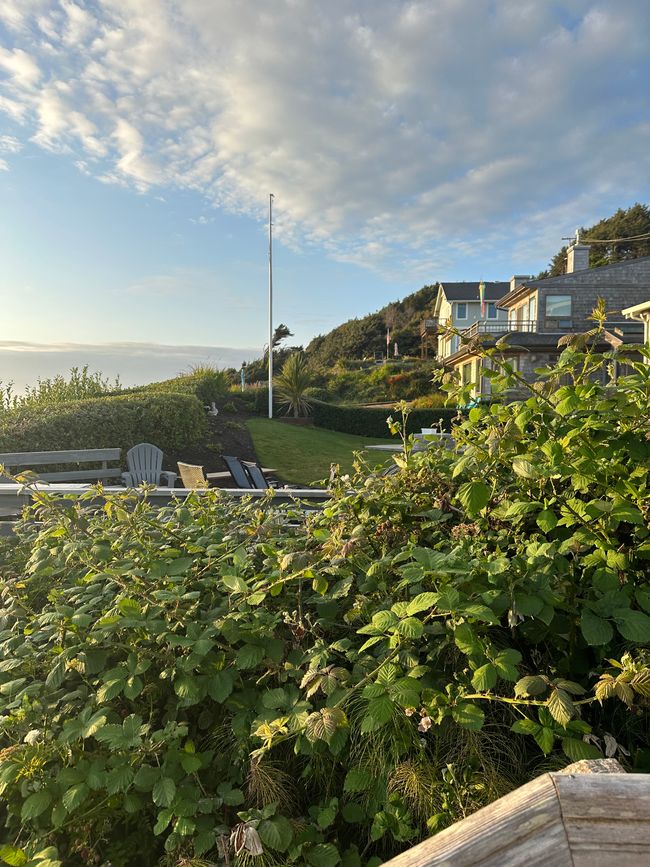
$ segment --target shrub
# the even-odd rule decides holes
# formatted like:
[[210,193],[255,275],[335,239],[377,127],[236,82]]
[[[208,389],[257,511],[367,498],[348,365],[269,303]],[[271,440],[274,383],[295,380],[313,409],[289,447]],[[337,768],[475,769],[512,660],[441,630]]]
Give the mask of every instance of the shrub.
[[24,407],[8,411],[0,415],[0,451],[27,451],[119,447],[125,451],[139,442],[152,442],[165,451],[178,450],[199,440],[206,430],[205,410],[196,398],[188,394],[154,394],[139,393],[33,407]]
[[[407,452],[396,475],[334,479],[332,500],[320,512],[234,502],[213,490],[159,511],[127,491],[98,507],[96,491],[75,502],[42,496],[36,510],[42,526],[23,520],[17,540],[0,542],[2,617],[0,624],[0,782],[7,854],[18,864],[36,856],[71,867],[108,862],[117,867],[224,861],[219,851],[236,846],[234,863],[337,865],[371,867],[528,779],[545,766],[614,754],[630,767],[642,769],[650,746],[650,594],[648,590],[650,367],[630,358],[621,347],[604,358],[571,346],[521,402],[474,408],[453,430],[461,449]],[[603,364],[626,361],[629,371],[612,389],[590,379]],[[490,371],[496,392],[524,382]]]
[[195,395],[203,405],[209,405],[222,399],[228,392],[230,385],[229,377],[225,371],[207,366],[198,366],[188,373],[184,373],[168,380],[152,383],[129,390],[130,393],[169,393]]
[[[392,413],[384,408],[335,405],[313,400],[312,416],[315,426],[336,430],[341,432],[376,438],[387,438],[389,434],[387,419]],[[418,433],[424,427],[437,426],[442,419],[444,430],[449,431],[453,420],[458,416],[458,410],[445,407],[440,407],[433,410],[416,410],[410,413],[407,422],[407,433]]]
[[309,415],[311,403],[306,394],[311,382],[311,374],[305,354],[301,352],[294,352],[285,362],[280,373],[276,376],[274,384],[275,388],[274,392],[280,401],[280,405],[296,418]]
[[90,373],[87,365],[80,369],[76,367],[71,368],[69,378],[60,375],[45,379],[38,378],[36,386],[28,387],[23,395],[18,396],[13,394],[12,384],[5,386],[0,397],[0,404],[6,409],[16,408],[22,406],[40,406],[77,400],[92,398],[121,391],[121,387],[118,378],[112,383],[99,372]]

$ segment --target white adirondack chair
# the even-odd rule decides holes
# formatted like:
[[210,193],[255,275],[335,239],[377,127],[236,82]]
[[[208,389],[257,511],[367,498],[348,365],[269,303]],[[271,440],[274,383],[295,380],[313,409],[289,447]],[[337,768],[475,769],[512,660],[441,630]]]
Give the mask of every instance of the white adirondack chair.
[[[144,482],[161,486],[174,487],[177,473],[162,470],[163,452],[153,444],[147,443],[140,443],[130,449],[127,453],[127,461],[128,471],[121,474],[123,482],[127,487],[136,487]],[[161,485],[161,477],[166,479],[165,485]]]

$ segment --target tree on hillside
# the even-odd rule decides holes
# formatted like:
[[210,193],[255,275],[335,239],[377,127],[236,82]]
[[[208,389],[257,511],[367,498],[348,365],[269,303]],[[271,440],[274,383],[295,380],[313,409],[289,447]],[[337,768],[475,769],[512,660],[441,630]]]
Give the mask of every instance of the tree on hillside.
[[277,396],[281,399],[282,405],[287,407],[287,414],[293,413],[293,417],[308,416],[311,405],[305,394],[311,384],[311,376],[307,360],[303,352],[294,352],[286,361],[281,372],[275,379],[275,387]]
[[272,341],[272,344],[274,349],[284,340],[295,335],[290,330],[288,326],[281,322],[275,329]]
[[[580,229],[580,238],[585,243],[621,238],[625,239],[644,234],[650,235],[650,209],[645,205],[637,203],[626,210],[618,209],[615,214],[602,220],[590,227]],[[596,267],[621,261],[650,255],[650,237],[643,239],[628,241],[615,241],[611,244],[593,243],[590,254],[590,267]],[[538,276],[552,277],[566,273],[566,259],[567,247],[563,246],[550,262],[548,270]]]

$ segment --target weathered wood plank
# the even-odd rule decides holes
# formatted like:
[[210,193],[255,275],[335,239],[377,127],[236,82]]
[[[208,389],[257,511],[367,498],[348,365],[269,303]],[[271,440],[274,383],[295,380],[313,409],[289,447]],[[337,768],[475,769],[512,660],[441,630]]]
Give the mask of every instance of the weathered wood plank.
[[498,867],[525,863],[529,867],[566,867],[571,861],[567,839],[562,825],[560,809],[555,787],[547,774],[523,786],[451,827],[388,862],[386,867]]
[[80,470],[70,470],[42,473],[38,473],[39,478],[44,481],[59,481],[63,482],[67,481],[84,480],[95,480],[116,478],[120,477],[122,471],[120,467],[115,467],[117,468]]
[[122,450],[118,448],[102,448],[100,449],[64,450],[52,451],[43,451],[16,453],[0,453],[0,464],[4,464],[8,468],[14,466],[26,466],[96,461],[113,461],[120,460]]

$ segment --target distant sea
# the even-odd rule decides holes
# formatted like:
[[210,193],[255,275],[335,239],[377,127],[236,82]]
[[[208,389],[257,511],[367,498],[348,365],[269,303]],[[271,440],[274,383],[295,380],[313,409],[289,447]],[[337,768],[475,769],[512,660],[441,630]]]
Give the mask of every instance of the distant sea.
[[112,381],[118,376],[123,386],[132,386],[169,378],[189,370],[193,365],[210,364],[220,368],[231,367],[239,369],[243,361],[248,362],[261,356],[262,348],[238,348],[207,346],[179,346],[149,343],[114,343],[98,345],[68,343],[56,344],[42,344],[18,341],[0,341],[0,382],[5,386],[12,381],[14,385],[14,393],[22,393],[26,386],[35,384],[38,378],[44,379],[67,374],[72,367],[88,366],[91,372],[99,371]]

